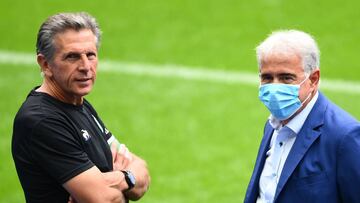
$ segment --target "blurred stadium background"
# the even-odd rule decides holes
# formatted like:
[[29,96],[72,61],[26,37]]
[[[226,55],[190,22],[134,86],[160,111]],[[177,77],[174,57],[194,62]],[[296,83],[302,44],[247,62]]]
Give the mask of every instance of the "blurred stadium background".
[[[252,170],[262,133],[264,123],[269,113],[257,99],[257,69],[254,47],[273,30],[295,28],[311,33],[317,40],[322,53],[321,64],[323,92],[336,103],[359,119],[360,83],[359,47],[360,43],[360,3],[355,0],[344,1],[336,0],[254,0],[250,1],[232,0],[118,0],[94,1],[2,0],[0,4],[0,25],[1,29],[0,48],[0,203],[24,202],[23,193],[15,171],[10,148],[13,118],[30,89],[41,83],[39,70],[35,62],[35,48],[36,34],[41,23],[47,16],[60,12],[87,11],[97,18],[103,31],[103,36],[98,77],[94,90],[88,97],[110,130],[133,151],[147,160],[152,176],[152,183],[150,189],[141,202],[189,203],[210,202],[242,202]],[[233,75],[238,76],[233,80],[228,78]]]

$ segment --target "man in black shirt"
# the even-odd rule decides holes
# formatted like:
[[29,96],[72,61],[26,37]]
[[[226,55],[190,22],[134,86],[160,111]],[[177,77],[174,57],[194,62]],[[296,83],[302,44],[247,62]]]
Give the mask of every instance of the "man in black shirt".
[[100,40],[100,30],[94,18],[85,13],[62,13],[49,17],[41,26],[38,34],[37,45],[37,60],[44,78],[42,85],[33,89],[29,94],[16,116],[14,122],[12,145],[12,152],[17,171],[27,202],[124,202],[141,198],[148,188],[150,179],[145,161],[130,152],[125,145],[119,143],[116,139],[107,129],[89,102],[84,98],[91,90],[95,81],[98,60],[97,56]]

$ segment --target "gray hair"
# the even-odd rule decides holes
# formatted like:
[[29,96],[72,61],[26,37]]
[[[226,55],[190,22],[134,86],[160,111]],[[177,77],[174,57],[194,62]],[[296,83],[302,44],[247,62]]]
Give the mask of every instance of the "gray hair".
[[266,58],[275,55],[279,55],[290,56],[295,54],[301,58],[303,65],[304,73],[309,74],[314,70],[320,67],[320,52],[314,38],[310,35],[304,32],[296,30],[281,30],[272,33],[262,42],[257,46],[256,51],[258,64],[260,69],[263,61],[266,61]]
[[87,13],[83,12],[77,13],[60,13],[49,17],[41,26],[38,33],[37,37],[36,50],[37,54],[41,54],[45,56],[46,60],[50,61],[55,53],[54,37],[59,33],[65,32],[67,30],[72,29],[78,31],[82,29],[89,29],[93,32],[96,37],[96,45],[98,49],[100,45],[101,36],[101,32],[97,22],[94,17],[93,17]]

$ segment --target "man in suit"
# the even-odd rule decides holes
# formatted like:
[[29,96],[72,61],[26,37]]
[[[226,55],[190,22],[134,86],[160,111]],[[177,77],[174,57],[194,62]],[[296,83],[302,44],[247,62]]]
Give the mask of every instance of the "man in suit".
[[344,202],[349,203],[360,202],[360,123],[346,112],[328,100],[318,89],[320,77],[319,60],[319,51],[315,41],[309,34],[295,30],[286,30],[273,33],[256,48],[261,84],[259,90],[259,98],[269,110],[271,114],[265,125],[263,138],[259,150],[253,173],[249,184],[244,202],[249,203],[257,202],[296,203],[305,203],[318,202],[335,203]]

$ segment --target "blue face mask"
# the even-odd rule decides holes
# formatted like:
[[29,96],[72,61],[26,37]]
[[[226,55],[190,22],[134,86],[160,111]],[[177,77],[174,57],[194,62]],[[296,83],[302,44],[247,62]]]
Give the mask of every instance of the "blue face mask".
[[285,84],[265,84],[260,86],[259,91],[259,98],[265,105],[269,110],[274,117],[280,120],[285,120],[291,117],[296,111],[300,109],[303,104],[310,96],[310,95],[305,99],[303,103],[299,100],[299,90],[301,85],[305,82],[308,77],[306,77],[301,83],[297,85]]

